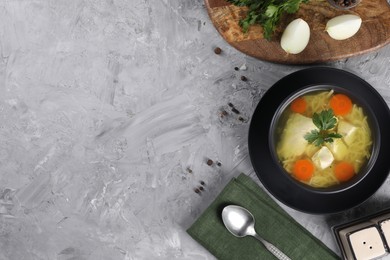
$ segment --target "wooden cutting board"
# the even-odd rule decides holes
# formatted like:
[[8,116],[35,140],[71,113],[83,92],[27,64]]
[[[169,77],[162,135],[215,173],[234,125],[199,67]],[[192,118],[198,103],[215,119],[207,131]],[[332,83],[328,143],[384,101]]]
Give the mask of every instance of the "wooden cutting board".
[[[261,25],[255,25],[250,28],[249,32],[243,33],[237,22],[246,14],[246,7],[237,7],[223,0],[205,0],[209,15],[215,27],[227,42],[240,51],[246,54],[260,59],[277,63],[292,64],[303,64],[318,63],[337,60],[366,53],[377,49],[384,46],[390,42],[390,7],[386,0],[363,0],[358,6],[347,11],[338,10],[324,0],[312,0],[306,4],[302,4],[299,10],[295,15],[284,15],[275,33],[272,40],[268,41],[262,37],[263,31]],[[311,34],[309,43],[305,50],[298,54],[287,54],[280,46],[280,39],[284,28],[295,18],[302,18],[308,23],[311,29]],[[357,34],[350,38],[345,40],[339,41],[330,38],[325,30],[325,26],[328,20],[342,14],[358,14],[362,19],[362,25]]]

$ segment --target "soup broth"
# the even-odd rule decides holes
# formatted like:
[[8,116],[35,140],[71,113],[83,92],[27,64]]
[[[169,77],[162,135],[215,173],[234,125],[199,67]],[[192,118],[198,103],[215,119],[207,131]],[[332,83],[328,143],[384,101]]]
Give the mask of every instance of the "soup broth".
[[353,102],[349,96],[332,91],[321,91],[308,93],[299,97],[292,101],[282,114],[276,128],[276,136],[279,137],[276,143],[276,153],[283,168],[297,180],[316,188],[323,188],[337,185],[353,178],[367,162],[371,155],[372,139],[371,132],[366,115],[362,108]]

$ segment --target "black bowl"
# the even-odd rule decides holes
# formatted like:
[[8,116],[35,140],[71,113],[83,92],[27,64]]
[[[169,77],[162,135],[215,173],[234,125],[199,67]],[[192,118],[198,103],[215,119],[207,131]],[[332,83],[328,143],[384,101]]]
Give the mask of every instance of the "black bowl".
[[[390,153],[390,110],[380,94],[368,83],[352,73],[339,69],[324,67],[314,67],[295,72],[283,78],[277,82],[268,90],[260,101],[252,117],[249,132],[249,152],[252,164],[257,175],[264,186],[273,196],[291,208],[308,213],[317,214],[333,213],[342,211],[358,205],[365,201],[377,191],[386,179],[390,170],[390,161],[387,157]],[[328,188],[313,188],[294,179],[281,166],[275,152],[275,138],[274,131],[281,114],[289,103],[296,97],[308,92],[320,90],[331,90],[340,93],[345,93],[352,98],[354,102],[362,106],[368,118],[372,133],[373,139],[372,153],[368,162],[355,178],[343,184]]]

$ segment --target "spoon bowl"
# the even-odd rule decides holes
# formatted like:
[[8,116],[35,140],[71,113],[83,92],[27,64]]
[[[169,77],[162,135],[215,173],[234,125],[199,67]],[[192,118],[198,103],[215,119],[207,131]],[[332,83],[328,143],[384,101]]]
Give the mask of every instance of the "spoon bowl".
[[230,233],[237,237],[252,236],[260,241],[268,251],[269,251],[280,260],[292,260],[276,247],[261,237],[257,234],[254,227],[255,225],[255,219],[253,215],[246,209],[242,207],[235,205],[230,205],[225,207],[222,211],[222,219],[225,226]]
[[234,236],[239,237],[243,237],[249,235],[254,235],[255,232],[254,228],[255,220],[253,215],[246,209],[235,205],[231,205],[224,208],[222,212],[222,219],[225,226]]

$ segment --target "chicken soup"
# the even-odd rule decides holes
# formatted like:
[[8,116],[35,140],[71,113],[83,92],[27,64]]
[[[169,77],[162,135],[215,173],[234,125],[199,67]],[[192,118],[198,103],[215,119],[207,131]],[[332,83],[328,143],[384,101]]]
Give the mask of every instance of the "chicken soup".
[[282,114],[276,129],[276,134],[279,138],[276,143],[276,152],[279,160],[284,169],[296,179],[313,187],[322,188],[333,186],[347,181],[354,177],[367,162],[371,155],[372,137],[366,114],[362,107],[354,103],[348,95],[331,91],[319,91],[305,94],[292,101]]

